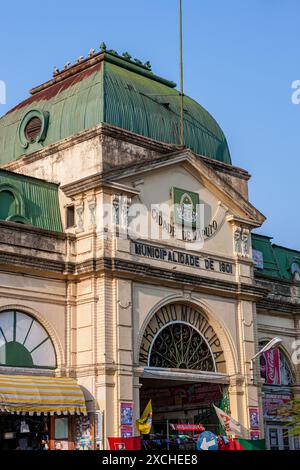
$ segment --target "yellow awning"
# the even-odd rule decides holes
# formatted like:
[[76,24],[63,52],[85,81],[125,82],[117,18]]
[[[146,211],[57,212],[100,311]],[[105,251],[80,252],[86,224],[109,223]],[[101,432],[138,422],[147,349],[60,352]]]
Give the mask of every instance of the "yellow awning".
[[85,399],[82,391],[74,379],[68,378],[10,375],[4,375],[0,374],[0,410],[3,412],[16,413],[20,414],[25,413],[75,414],[86,413]]

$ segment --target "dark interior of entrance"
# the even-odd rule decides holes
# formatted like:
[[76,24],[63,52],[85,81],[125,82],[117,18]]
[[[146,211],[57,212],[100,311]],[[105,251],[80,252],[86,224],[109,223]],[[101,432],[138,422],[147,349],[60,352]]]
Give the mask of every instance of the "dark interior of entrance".
[[151,434],[143,437],[144,441],[151,439],[157,442],[161,441],[162,448],[166,441],[176,440],[180,434],[182,435],[186,434],[186,442],[190,442],[191,446],[195,445],[195,439],[200,432],[175,432],[173,424],[202,424],[204,428],[217,434],[221,433],[219,422],[213,407],[213,404],[224,409],[228,406],[227,399],[227,388],[222,384],[205,383],[185,382],[173,380],[164,380],[153,378],[145,378],[141,380],[142,385],[140,393],[140,402],[141,414],[150,399],[152,400],[153,418],[153,422]]
[[0,413],[0,450],[42,450],[44,447],[44,443],[48,441],[49,437],[50,417],[46,416],[23,416],[21,415]]

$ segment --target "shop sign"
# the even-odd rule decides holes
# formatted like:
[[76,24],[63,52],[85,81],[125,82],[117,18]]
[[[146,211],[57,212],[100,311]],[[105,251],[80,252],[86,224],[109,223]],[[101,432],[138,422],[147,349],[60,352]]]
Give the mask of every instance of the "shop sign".
[[201,256],[190,254],[186,252],[155,245],[153,245],[137,242],[132,242],[131,249],[132,254],[156,260],[163,261],[195,268],[227,274],[233,274],[233,264],[228,262],[211,258],[205,258]]
[[269,394],[269,393],[264,396],[263,401],[263,406],[264,418],[267,420],[282,421],[281,411],[284,410],[292,404],[291,402],[292,396],[291,394]]
[[205,429],[203,425],[199,424],[170,424],[170,428],[173,430],[180,431],[204,431]]

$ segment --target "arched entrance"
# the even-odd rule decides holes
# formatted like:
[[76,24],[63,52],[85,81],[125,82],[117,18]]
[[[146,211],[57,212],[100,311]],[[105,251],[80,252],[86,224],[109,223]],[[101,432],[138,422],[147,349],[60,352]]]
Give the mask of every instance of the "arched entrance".
[[[196,436],[200,431],[200,425],[214,432],[219,432],[218,421],[212,405],[214,404],[228,411],[228,392],[227,388],[228,380],[224,355],[220,340],[207,316],[199,308],[180,302],[176,302],[163,306],[152,316],[145,329],[141,340],[139,358],[140,365],[144,366],[144,372],[140,380],[141,385],[140,398],[141,412],[151,398],[153,407],[153,422],[152,435],[143,437],[144,447],[172,448],[172,442],[178,450],[179,439],[183,449],[194,449]],[[192,426],[193,431],[187,430]],[[161,446],[156,445],[160,442]]]

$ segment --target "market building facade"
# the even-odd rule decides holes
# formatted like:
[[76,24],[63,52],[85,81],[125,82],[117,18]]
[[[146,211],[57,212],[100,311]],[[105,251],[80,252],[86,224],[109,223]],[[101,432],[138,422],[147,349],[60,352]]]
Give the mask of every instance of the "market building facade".
[[[148,66],[104,49],[61,71],[56,70],[51,80],[31,90],[31,96],[0,119],[0,393],[0,448],[24,448],[46,442],[50,448],[107,448],[107,437],[138,435],[134,423],[150,398],[153,404],[153,432],[158,436],[169,435],[169,426],[182,423],[201,424],[217,433],[218,427],[212,408],[212,403],[228,411],[241,425],[244,438],[265,438],[269,448],[294,448],[294,437],[285,433],[286,425],[274,411],[274,403],[288,403],[298,394],[299,370],[292,363],[292,341],[299,337],[299,283],[297,265],[300,254],[273,246],[268,238],[250,233],[266,219],[249,201],[247,186],[250,174],[232,165],[225,136],[216,122],[203,107],[188,97],[184,98],[185,128],[185,148],[179,146],[180,112],[178,95],[175,84],[153,74]],[[275,336],[283,337],[281,350],[263,356],[260,363],[254,363],[254,378],[251,371],[251,362],[259,347]],[[33,429],[40,443],[32,443],[28,437]]]

